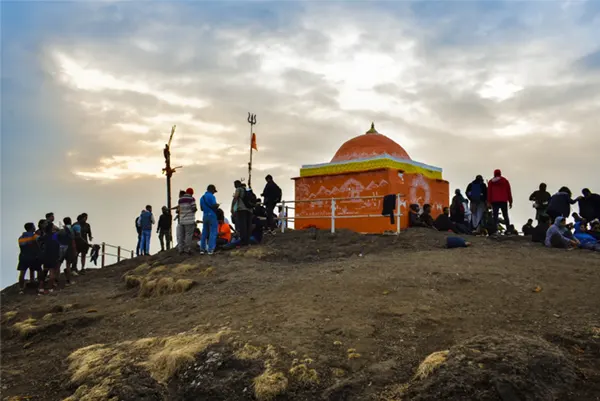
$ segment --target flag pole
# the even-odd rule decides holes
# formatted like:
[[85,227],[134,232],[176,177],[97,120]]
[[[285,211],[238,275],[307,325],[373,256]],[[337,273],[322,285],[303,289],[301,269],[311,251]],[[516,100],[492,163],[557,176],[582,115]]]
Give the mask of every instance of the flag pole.
[[253,146],[253,142],[252,144],[253,136],[253,127],[256,123],[256,115],[254,114],[248,113],[248,116],[247,121],[250,125],[250,139],[249,143],[250,147],[250,154],[248,166],[248,187],[251,188],[251,178],[252,168]]

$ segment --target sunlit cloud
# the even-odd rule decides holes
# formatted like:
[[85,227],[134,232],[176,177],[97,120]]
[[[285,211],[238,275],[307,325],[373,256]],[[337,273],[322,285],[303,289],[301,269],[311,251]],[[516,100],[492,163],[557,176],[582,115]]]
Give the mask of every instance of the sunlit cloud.
[[58,64],[61,71],[61,79],[66,83],[80,90],[95,91],[111,90],[136,92],[142,94],[154,96],[158,99],[177,106],[182,106],[196,108],[202,108],[207,106],[210,102],[194,97],[187,97],[174,93],[153,88],[146,83],[130,79],[119,78],[105,72],[90,68],[85,67],[66,55],[59,52],[54,52],[53,56]]

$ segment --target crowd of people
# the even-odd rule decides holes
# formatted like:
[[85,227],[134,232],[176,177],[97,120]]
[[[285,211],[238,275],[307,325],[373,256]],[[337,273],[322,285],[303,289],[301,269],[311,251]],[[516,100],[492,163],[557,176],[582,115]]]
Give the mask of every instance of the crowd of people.
[[[510,182],[503,176],[501,170],[494,170],[494,177],[487,182],[479,174],[466,188],[466,198],[460,189],[456,189],[450,205],[436,219],[432,218],[432,206],[426,203],[421,210],[418,204],[410,204],[409,209],[409,227],[424,227],[461,234],[486,235],[516,235],[520,234],[510,222],[509,210],[514,205]],[[587,188],[582,189],[580,196],[574,198],[569,187],[561,187],[553,196],[548,192],[546,183],[541,183],[538,190],[534,191],[529,198],[535,210],[536,227],[533,225],[534,219],[529,219],[522,229],[521,234],[532,237],[532,241],[542,243],[548,247],[569,248],[581,248],[600,251],[600,195],[592,192]],[[579,205],[579,213],[571,213],[571,205]],[[571,216],[575,222],[568,225],[566,220]]]
[[[274,234],[277,225],[282,223],[273,212],[282,198],[282,191],[270,175],[265,176],[266,184],[260,198],[240,180],[235,180],[231,208],[231,222],[225,217],[225,213],[217,201],[217,189],[215,185],[208,185],[205,193],[196,201],[193,188],[180,191],[177,205],[171,209],[163,205],[157,225],[152,212],[152,208],[149,204],[134,221],[139,238],[136,249],[136,255],[149,255],[151,235],[155,224],[162,251],[171,249],[173,240],[172,231],[172,222],[176,220],[176,245],[178,252],[190,254],[198,250],[203,254],[211,255],[218,249],[228,249],[261,243],[264,233]],[[202,219],[198,220],[196,215],[199,210],[202,214]],[[175,218],[171,215],[175,210]]]
[[[73,276],[85,273],[85,268],[87,255],[91,250],[91,259],[95,264],[99,254],[100,246],[92,244],[93,237],[87,214],[83,213],[78,216],[74,225],[70,217],[64,217],[61,227],[56,226],[54,213],[47,213],[44,219],[39,220],[37,227],[34,223],[29,222],[24,225],[25,230],[18,240],[20,251],[17,269],[19,273],[18,285],[20,293],[24,294],[26,274],[29,270],[29,281],[37,284],[38,294],[42,295],[54,292],[58,287],[58,280],[64,262],[65,287],[74,284]],[[81,266],[78,270],[78,260],[82,261]]]

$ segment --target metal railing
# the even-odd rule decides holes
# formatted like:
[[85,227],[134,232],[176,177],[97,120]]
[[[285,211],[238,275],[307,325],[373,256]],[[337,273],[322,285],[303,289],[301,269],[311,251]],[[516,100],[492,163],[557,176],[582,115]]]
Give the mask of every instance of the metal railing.
[[[111,256],[117,258],[117,263],[124,259],[134,259],[134,250],[128,250],[120,246],[109,244],[102,242],[101,247],[100,253],[101,261],[101,267],[103,268],[105,267],[106,259],[105,261],[106,256]],[[106,247],[116,249],[116,254],[106,252]],[[123,256],[123,253],[129,254],[129,257]]]
[[[349,215],[336,215],[336,202],[342,201],[368,199],[382,199],[386,197],[383,195],[377,195],[373,196],[366,196],[339,198],[327,198],[303,200],[286,201],[282,201],[281,204],[282,209],[285,210],[285,216],[277,218],[281,221],[281,233],[285,232],[286,224],[290,221],[294,221],[300,219],[331,219],[331,233],[335,233],[335,220],[338,219],[363,218],[375,218],[390,217],[379,214]],[[299,216],[289,217],[288,213],[290,209],[287,204],[315,203],[318,202],[331,202],[331,215],[313,216]],[[394,215],[396,218],[396,234],[401,233],[400,218],[402,215],[400,207],[403,194],[396,194],[396,212]],[[290,208],[293,210],[296,208]]]

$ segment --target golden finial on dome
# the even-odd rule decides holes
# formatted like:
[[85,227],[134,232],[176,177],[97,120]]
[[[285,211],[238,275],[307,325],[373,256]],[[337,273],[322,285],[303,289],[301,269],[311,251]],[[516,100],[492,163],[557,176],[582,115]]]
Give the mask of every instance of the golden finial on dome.
[[372,122],[371,127],[366,133],[367,134],[378,134],[378,133],[375,128],[374,126],[374,122]]

